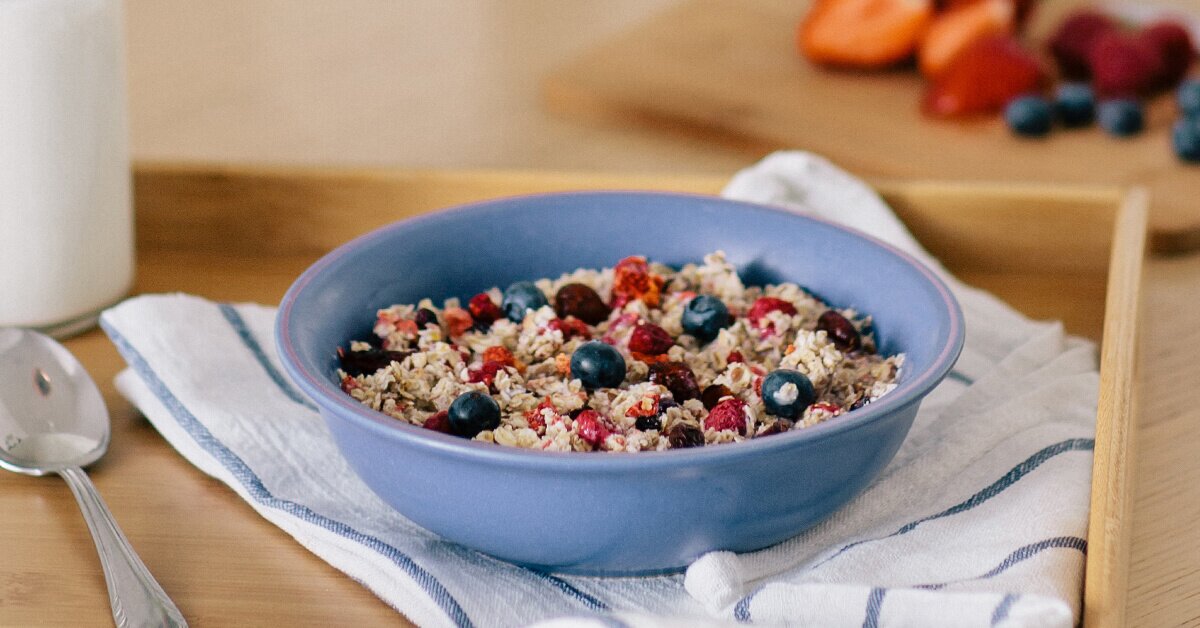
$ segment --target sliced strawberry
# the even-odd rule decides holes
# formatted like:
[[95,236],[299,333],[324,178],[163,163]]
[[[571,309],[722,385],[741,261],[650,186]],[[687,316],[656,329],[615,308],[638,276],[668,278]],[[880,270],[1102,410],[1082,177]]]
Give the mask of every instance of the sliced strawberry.
[[1011,36],[987,36],[976,41],[955,58],[947,69],[927,91],[923,103],[923,110],[929,115],[945,117],[962,116],[999,111],[1012,97],[1037,90],[1044,76],[1037,59]]
[[[1016,28],[1020,30],[1027,24],[1039,0],[1010,0],[1014,10]],[[941,0],[936,3],[938,12],[954,10],[966,6],[989,1],[987,0]]]
[[1063,20],[1048,42],[1048,47],[1058,64],[1061,72],[1066,78],[1075,79],[1088,78],[1091,74],[1089,55],[1097,38],[1106,33],[1119,31],[1120,25],[1109,16],[1093,10],[1083,9],[1072,13]]
[[877,68],[892,65],[910,57],[933,14],[933,0],[817,0],[799,25],[797,31],[797,43],[800,53],[815,63],[856,68]]
[[957,6],[936,17],[922,38],[918,53],[919,68],[924,76],[933,80],[943,72],[955,56],[976,40],[984,36],[1011,33],[1015,28],[1015,8],[1012,0],[983,0]]
[[1089,53],[1093,87],[1099,97],[1133,97],[1151,92],[1164,69],[1163,56],[1151,42],[1136,36],[1118,32],[1109,32],[1098,36]]

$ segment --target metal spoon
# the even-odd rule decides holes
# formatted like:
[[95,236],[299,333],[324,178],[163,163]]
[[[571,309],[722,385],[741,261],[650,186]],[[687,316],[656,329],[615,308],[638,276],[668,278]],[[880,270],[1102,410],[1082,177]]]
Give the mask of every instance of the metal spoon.
[[182,615],[137,556],[82,467],[97,461],[106,451],[110,438],[110,419],[101,394],[84,368],[66,348],[43,334],[23,329],[0,328],[0,467],[35,476],[57,473],[67,482],[79,504],[97,548],[106,580],[116,626],[187,626]]

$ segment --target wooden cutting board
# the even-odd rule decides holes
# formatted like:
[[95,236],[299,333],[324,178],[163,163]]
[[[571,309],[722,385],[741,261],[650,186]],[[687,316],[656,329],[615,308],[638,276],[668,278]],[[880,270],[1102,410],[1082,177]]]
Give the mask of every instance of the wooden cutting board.
[[[1152,193],[1151,225],[1156,249],[1169,252],[1200,248],[1200,166],[1178,162],[1170,147],[1170,128],[1175,118],[1175,104],[1165,95],[1148,104],[1146,133],[1127,139],[1114,139],[1096,127],[1080,130],[1058,130],[1046,139],[1020,139],[1011,135],[998,117],[968,122],[933,121],[921,115],[918,108],[925,81],[912,69],[872,73],[828,71],[815,67],[796,55],[794,29],[808,3],[792,0],[690,0],[594,48],[545,77],[542,97],[549,111],[578,118],[623,125],[636,124],[695,134],[745,150],[750,158],[779,148],[799,148],[820,153],[859,175],[1009,182],[1025,181],[1146,185]],[[1032,39],[1040,41],[1071,3],[1044,2],[1030,29]]]

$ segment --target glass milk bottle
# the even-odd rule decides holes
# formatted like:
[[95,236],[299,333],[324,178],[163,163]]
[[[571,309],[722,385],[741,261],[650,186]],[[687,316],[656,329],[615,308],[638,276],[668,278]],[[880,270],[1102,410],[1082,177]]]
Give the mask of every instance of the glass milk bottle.
[[120,299],[131,286],[133,274],[133,233],[124,68],[123,17],[120,0],[0,0],[0,326],[34,327],[62,337],[93,326],[98,311]]

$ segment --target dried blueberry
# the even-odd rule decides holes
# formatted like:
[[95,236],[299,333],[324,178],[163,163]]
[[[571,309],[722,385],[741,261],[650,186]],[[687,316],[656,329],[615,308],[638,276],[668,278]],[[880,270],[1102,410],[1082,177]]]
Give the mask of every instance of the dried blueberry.
[[501,307],[508,318],[514,322],[521,322],[529,310],[536,310],[549,303],[540,289],[531,281],[520,281],[512,284],[505,290]]
[[705,388],[701,395],[701,400],[705,408],[710,410],[718,404],[722,398],[733,395],[732,391],[726,386],[717,384],[713,384]]
[[798,371],[787,369],[777,369],[766,376],[763,381],[761,391],[766,410],[773,415],[789,418],[794,418],[802,414],[806,408],[816,401],[816,396],[811,382],[808,377]]
[[699,295],[690,300],[684,309],[681,318],[681,323],[685,332],[693,336],[702,342],[709,342],[717,336],[720,330],[728,325],[730,321],[728,309],[720,299],[709,295]]
[[437,325],[438,323],[438,318],[435,312],[427,308],[419,308],[415,314],[414,321],[419,329],[423,329],[430,323]]
[[650,416],[640,416],[636,418],[635,427],[639,430],[644,431],[661,429],[661,421],[660,417],[656,415]]
[[486,394],[476,391],[471,391],[458,396],[451,404],[448,411],[448,418],[450,427],[455,434],[467,438],[472,438],[482,431],[497,428],[500,424],[500,409],[496,401]]
[[573,353],[570,362],[570,368],[571,376],[580,380],[585,388],[592,389],[619,386],[624,379],[626,372],[626,365],[624,359],[618,351],[610,345],[597,341],[589,341],[580,345]]
[[407,351],[392,351],[372,347],[372,348],[360,351],[346,351],[339,348],[337,352],[341,369],[350,375],[357,376],[372,374],[379,370],[388,366],[393,361],[401,361],[411,353]]

